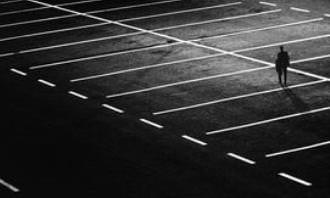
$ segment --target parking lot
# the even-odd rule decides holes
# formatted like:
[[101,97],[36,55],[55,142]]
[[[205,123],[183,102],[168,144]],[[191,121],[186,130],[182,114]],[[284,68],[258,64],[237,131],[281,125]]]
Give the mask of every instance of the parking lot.
[[[165,0],[121,1],[113,4],[103,0],[75,1],[66,0],[56,1],[56,6],[52,1],[20,0],[18,1],[0,1],[0,42],[3,47],[0,50],[0,62],[8,72],[37,81],[50,89],[60,89],[73,97],[92,102],[108,111],[112,111],[119,115],[125,114],[158,132],[169,133],[186,143],[195,145],[235,163],[242,163],[279,182],[279,188],[284,185],[303,191],[307,198],[329,194],[329,159],[330,137],[328,133],[330,117],[330,15],[305,8],[288,6],[284,3],[251,1],[219,0],[198,1],[192,0]],[[291,65],[288,72],[288,87],[283,87],[279,84],[274,64],[280,45],[290,53]]]

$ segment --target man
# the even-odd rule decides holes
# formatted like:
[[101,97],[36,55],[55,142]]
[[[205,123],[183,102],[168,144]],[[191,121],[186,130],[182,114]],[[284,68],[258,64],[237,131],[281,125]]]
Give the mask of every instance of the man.
[[277,55],[276,64],[276,70],[278,74],[279,82],[282,86],[282,72],[284,75],[284,86],[288,85],[287,84],[287,67],[289,67],[290,63],[290,58],[288,54],[288,52],[284,51],[284,47],[282,46],[280,46],[280,51]]

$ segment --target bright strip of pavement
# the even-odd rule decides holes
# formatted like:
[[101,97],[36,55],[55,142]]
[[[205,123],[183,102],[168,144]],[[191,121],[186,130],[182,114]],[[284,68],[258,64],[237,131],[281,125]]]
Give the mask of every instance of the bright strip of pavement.
[[308,182],[293,176],[286,173],[278,173],[278,175],[293,181],[306,186],[312,186],[312,183]]

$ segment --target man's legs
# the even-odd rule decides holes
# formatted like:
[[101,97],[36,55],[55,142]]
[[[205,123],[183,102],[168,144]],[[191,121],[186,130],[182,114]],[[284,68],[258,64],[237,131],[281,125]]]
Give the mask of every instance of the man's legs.
[[283,71],[284,75],[284,86],[287,86],[287,67],[284,67]]
[[282,85],[282,80],[281,75],[282,77],[282,72],[280,71],[277,72],[278,76],[279,84]]

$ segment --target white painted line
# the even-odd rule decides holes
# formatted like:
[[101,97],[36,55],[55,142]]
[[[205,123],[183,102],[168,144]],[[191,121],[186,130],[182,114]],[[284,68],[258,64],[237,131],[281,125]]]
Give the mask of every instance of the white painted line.
[[102,106],[106,108],[116,112],[119,113],[124,113],[124,111],[118,108],[111,106],[107,104],[102,104]]
[[51,87],[55,87],[56,85],[50,82],[46,81],[42,79],[38,79],[38,83],[39,82],[46,85]]
[[225,54],[211,54],[213,55],[208,55],[194,58],[184,59],[176,61],[172,61],[163,63],[150,65],[139,67],[123,70],[116,71],[108,73],[96,75],[89,76],[73,79],[69,81],[71,82],[76,82],[90,80],[104,77],[122,74],[132,72],[149,69],[154,68],[156,68],[170,65],[175,64],[184,63],[194,61],[211,58],[218,57],[223,55]]
[[68,6],[81,4],[90,3],[101,1],[104,1],[102,0],[87,0],[83,1],[71,2],[59,4],[55,4],[58,6]]
[[34,23],[47,21],[59,19],[73,17],[77,16],[77,14],[68,14],[70,15],[65,15],[53,17],[39,19],[27,21],[18,22],[9,24],[6,24],[0,25],[0,28],[15,26],[19,25],[28,24]]
[[324,35],[320,35],[306,38],[293,40],[281,42],[274,43],[262,46],[253,47],[242,49],[232,51],[235,53],[239,53],[243,52],[256,50],[261,49],[267,48],[270,47],[275,47],[275,46],[291,44],[307,41],[310,41],[325,38],[330,37],[330,34],[326,34]]
[[25,1],[23,0],[12,0],[10,1],[6,1],[0,2],[0,6],[2,4],[8,4],[18,2]]
[[317,60],[326,58],[330,58],[330,54],[326,55],[325,55],[309,58],[299,60],[291,61],[290,64],[295,64],[305,62]]
[[144,19],[146,19],[160,17],[171,15],[179,14],[183,13],[196,12],[204,10],[212,9],[217,8],[227,7],[230,6],[234,6],[242,4],[242,2],[235,2],[233,3],[221,4],[213,6],[202,7],[198,8],[188,9],[179,11],[163,13],[160,14],[150,15],[140,17],[124,19],[123,19],[116,21],[120,23],[124,22],[133,21]]
[[[190,41],[188,41],[175,37],[159,33],[141,28],[131,25],[122,23],[118,21],[115,21],[92,15],[85,13],[78,12],[76,11],[61,7],[52,5],[52,4],[42,2],[35,0],[26,0],[28,1],[48,7],[54,8],[63,11],[73,13],[73,14],[85,16],[89,18],[94,19],[105,22],[113,23],[120,26],[150,34],[179,42],[188,44],[197,47],[199,47],[210,50],[220,53],[225,53],[233,55],[233,56],[259,63],[267,65],[274,65],[273,63],[269,63],[269,62],[250,57],[245,56],[234,52],[230,52],[214,47],[207,46],[205,45]],[[312,76],[311,72],[309,76]],[[303,72],[306,73],[308,72]]]
[[282,172],[283,173],[278,173],[278,175],[293,181],[303,185],[306,186],[312,186],[312,183],[308,182],[298,178]]
[[263,12],[248,14],[240,15],[229,17],[222,18],[209,20],[203,21],[198,22],[190,23],[179,25],[170,26],[156,29],[151,30],[153,31],[161,31],[165,30],[174,29],[191,26],[200,25],[211,23],[213,23],[218,22],[231,20],[245,18],[262,15],[267,14],[275,13],[283,11],[280,9],[275,9],[277,10],[272,10]]
[[330,14],[324,14],[325,17],[330,17]]
[[301,116],[305,115],[312,114],[316,113],[330,110],[330,107],[323,107],[325,108],[320,108],[308,111],[297,113],[287,115],[270,119],[247,124],[236,126],[218,130],[207,132],[206,131],[206,135],[212,135],[227,132],[251,127],[261,125],[278,121],[287,119]]
[[263,5],[268,5],[269,6],[276,7],[277,5],[278,4],[268,2],[260,1],[259,3]]
[[237,159],[246,163],[254,165],[252,164],[256,164],[256,162],[246,158],[233,153],[227,153],[227,155],[233,158]]
[[187,135],[182,135],[181,137],[192,142],[196,143],[200,145],[205,146],[207,145],[207,143],[199,140],[195,138],[191,137]]
[[315,22],[324,20],[324,18],[316,18],[312,19],[301,21],[290,23],[277,25],[265,27],[263,28],[251,29],[243,31],[236,32],[227,34],[219,35],[208,37],[197,39],[191,40],[194,41],[198,41],[212,39],[221,38],[230,36],[234,36],[238,35],[251,33],[261,31],[269,30],[286,27],[298,25]]
[[92,60],[102,58],[109,57],[117,55],[125,54],[130,53],[143,51],[147,50],[160,48],[165,47],[173,46],[181,44],[181,43],[176,42],[178,43],[174,43],[159,45],[142,48],[128,50],[117,52],[110,52],[112,53],[98,55],[81,58],[66,60],[67,61],[62,61],[45,64],[37,65],[29,67],[30,70],[46,68],[61,65],[72,63],[83,62],[81,61]]
[[18,10],[7,12],[0,13],[0,16],[15,14],[27,12],[38,11],[38,10],[49,9],[48,7],[35,7],[37,8],[33,8]]
[[86,29],[88,28],[102,26],[110,24],[108,23],[97,23],[99,24],[95,24],[79,26],[68,28],[53,30],[48,31],[40,32],[29,34],[16,36],[3,38],[0,38],[0,42],[12,40],[24,38],[37,36],[51,34],[62,32],[74,30]]
[[245,70],[240,70],[235,72],[219,74],[215,75],[198,78],[182,81],[171,83],[160,85],[143,89],[136,90],[118,93],[105,96],[108,98],[112,98],[130,95],[140,93],[152,91],[180,85],[188,84],[190,83],[197,82],[219,78],[227,76],[230,76],[244,73],[256,71],[258,70],[270,68],[271,66],[267,67],[264,67],[256,68]]
[[[210,105],[217,104],[225,102],[232,101],[245,98],[250,97],[271,93],[283,91],[283,90],[282,86],[281,88],[277,88],[269,90],[264,91],[256,92],[251,93],[237,96],[210,101],[203,103],[196,104],[172,109],[164,110],[153,113],[153,115],[159,115],[177,112],[187,110],[198,108]],[[314,81],[306,83],[299,84],[290,86],[287,88],[292,89],[307,86],[313,85],[326,82],[325,80],[317,80],[319,81]]]
[[152,3],[137,4],[128,6],[120,7],[110,8],[101,10],[91,11],[86,13],[90,14],[94,14],[104,12],[108,12],[121,10],[126,9],[142,7],[150,6],[155,5],[170,3],[175,2],[182,1],[180,0],[165,0],[167,1],[151,2]]
[[129,33],[125,34],[103,37],[92,39],[85,40],[73,42],[64,43],[56,45],[42,47],[29,49],[20,51],[18,53],[22,54],[27,53],[36,52],[46,50],[54,49],[58,48],[71,46],[78,45],[82,45],[87,43],[91,43],[93,42],[109,40],[114,39],[131,36],[142,34],[139,32],[132,32],[134,33]]
[[11,56],[15,54],[16,53],[3,53],[5,54],[0,54],[0,58],[3,57]]
[[19,192],[20,190],[12,185],[8,183],[2,179],[0,179],[0,184],[1,184],[7,188],[14,192]]
[[78,97],[82,99],[86,99],[84,100],[88,99],[88,97],[81,94],[73,91],[69,91],[68,93],[74,96]]
[[165,128],[163,126],[156,123],[143,118],[139,119],[140,121],[147,124],[157,128],[160,129]]
[[301,74],[307,76],[312,77],[316,79],[320,79],[322,80],[329,81],[330,79],[326,77],[319,75],[311,73],[296,69],[290,67],[289,69],[288,67],[288,71],[295,72],[293,73]]
[[15,73],[23,76],[27,76],[27,73],[21,71],[13,68],[12,68],[9,70]]
[[289,7],[291,8],[289,9],[300,12],[309,13],[310,11],[310,10],[293,7]]
[[287,150],[274,153],[268,154],[265,155],[266,158],[273,157],[286,154],[292,153],[296,152],[310,149],[323,146],[328,145],[330,144],[330,141],[327,141],[319,143],[306,146],[292,149]]

